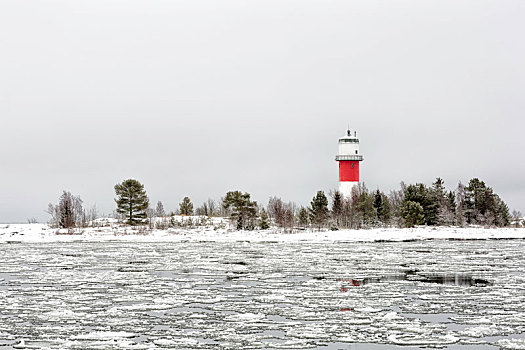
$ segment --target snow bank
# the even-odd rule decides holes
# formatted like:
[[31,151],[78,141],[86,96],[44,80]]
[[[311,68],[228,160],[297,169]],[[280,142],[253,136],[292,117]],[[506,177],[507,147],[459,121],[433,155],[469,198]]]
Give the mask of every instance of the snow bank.
[[476,240],[499,239],[525,239],[525,228],[500,228],[488,229],[476,227],[463,228],[451,227],[421,227],[408,229],[388,228],[383,228],[363,230],[318,231],[301,231],[293,233],[284,233],[274,230],[237,231],[228,229],[226,225],[218,227],[216,221],[209,225],[191,229],[185,228],[173,228],[162,230],[141,230],[112,223],[105,227],[86,228],[78,229],[71,233],[64,230],[53,229],[44,224],[6,224],[0,225],[0,242],[57,242],[80,241],[143,241],[147,242],[156,241],[240,241],[259,242],[263,241],[294,242],[302,241],[317,242],[332,242],[336,241],[359,242],[402,241],[437,239],[442,240]]

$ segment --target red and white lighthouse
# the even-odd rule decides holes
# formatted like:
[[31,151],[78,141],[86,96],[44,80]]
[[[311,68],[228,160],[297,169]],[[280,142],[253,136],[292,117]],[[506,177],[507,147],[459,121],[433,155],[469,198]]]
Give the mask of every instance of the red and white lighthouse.
[[359,163],[363,160],[363,156],[359,152],[359,140],[356,135],[355,130],[353,136],[351,131],[347,129],[347,134],[339,139],[339,152],[335,159],[339,162],[339,192],[345,197],[349,197],[354,186],[358,184],[360,180],[359,175]]

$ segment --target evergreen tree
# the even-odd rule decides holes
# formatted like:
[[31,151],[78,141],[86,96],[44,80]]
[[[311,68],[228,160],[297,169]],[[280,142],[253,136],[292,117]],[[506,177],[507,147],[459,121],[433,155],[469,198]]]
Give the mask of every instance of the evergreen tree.
[[129,225],[142,224],[147,216],[146,212],[149,206],[149,200],[144,189],[144,186],[139,181],[132,179],[128,179],[119,184],[114,187],[117,197],[115,200],[117,204],[117,212],[125,216]]
[[402,214],[404,218],[406,227],[413,227],[416,225],[421,225],[425,223],[425,219],[424,210],[423,206],[420,203],[412,201],[405,201],[402,208]]
[[183,215],[189,216],[193,215],[193,204],[191,201],[189,197],[184,197],[182,202],[179,204],[180,214]]
[[73,199],[71,193],[64,191],[60,198],[58,207],[59,209],[59,226],[62,228],[71,228],[75,226],[75,220],[73,206]]
[[304,228],[306,228],[309,224],[309,217],[307,209],[303,207],[301,207],[298,215],[299,225]]
[[444,185],[444,181],[438,177],[434,183],[431,190],[433,194],[435,203],[437,204],[437,211],[436,224],[441,225],[450,225],[454,224],[455,220],[455,196],[453,192],[446,192]]
[[454,192],[453,191],[449,191],[447,195],[447,204],[453,214],[455,214],[456,208],[456,197]]
[[469,182],[468,186],[465,189],[464,211],[466,220],[468,224],[478,224],[488,226],[496,225],[497,226],[507,226],[510,222],[510,216],[508,207],[501,199],[498,195],[493,192],[492,188],[488,187],[485,183],[477,178],[473,178]]
[[388,224],[390,220],[391,216],[391,210],[389,201],[385,194],[379,191],[379,189],[375,192],[374,199],[374,203],[373,205],[377,213],[377,219],[383,224]]
[[323,191],[318,191],[315,197],[312,199],[310,209],[310,217],[312,224],[318,227],[319,230],[325,225],[329,217],[328,200],[326,196]]
[[255,225],[254,221],[257,215],[257,202],[250,200],[250,193],[245,193],[243,194],[239,191],[231,191],[226,194],[223,200],[223,207],[226,211],[231,209],[231,218],[237,221],[237,229],[253,229]]
[[440,203],[445,199],[445,192],[444,183],[443,179],[442,179],[438,177],[434,183],[433,184],[433,189],[435,194],[437,198]]
[[155,215],[158,217],[162,217],[166,216],[166,215],[163,204],[161,201],[158,201],[156,206]]
[[[437,225],[437,220],[439,204],[436,196],[434,192],[428,188],[423,184],[417,184],[415,185],[410,185],[406,188],[404,196],[403,214],[404,220],[408,219],[404,216],[407,214],[406,208],[408,207],[407,202],[414,202],[419,204],[423,208],[424,218],[424,224],[429,225]],[[410,206],[412,208],[414,207]]]
[[510,223],[511,217],[508,206],[507,205],[498,195],[494,194],[496,204],[495,213],[495,220],[494,224],[497,226],[502,227],[508,226]]
[[343,212],[343,197],[339,191],[336,191],[333,196],[332,207],[332,216],[335,221],[335,222],[338,227],[341,225],[341,221]]
[[261,211],[260,218],[259,227],[263,230],[269,229],[270,225],[269,224],[269,220],[268,215],[265,209],[263,207]]

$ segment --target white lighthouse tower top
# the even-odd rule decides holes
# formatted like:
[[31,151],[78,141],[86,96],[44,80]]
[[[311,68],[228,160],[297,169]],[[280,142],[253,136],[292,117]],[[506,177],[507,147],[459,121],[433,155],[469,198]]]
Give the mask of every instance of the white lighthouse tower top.
[[348,129],[345,135],[340,138],[339,139],[339,143],[344,142],[352,142],[359,143],[359,141],[357,137],[357,132],[355,131],[353,132],[353,136],[350,129]]
[[348,129],[346,135],[340,138],[339,139],[339,151],[336,157],[336,161],[346,161],[344,160],[363,161],[363,156],[359,152],[359,140],[357,137],[357,132],[355,131],[352,133],[350,129]]

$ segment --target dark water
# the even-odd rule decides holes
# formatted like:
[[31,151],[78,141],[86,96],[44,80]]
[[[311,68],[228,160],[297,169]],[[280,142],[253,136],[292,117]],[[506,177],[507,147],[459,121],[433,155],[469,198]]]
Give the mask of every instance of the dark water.
[[128,242],[92,243],[0,244],[0,348],[107,348],[268,349],[272,348],[381,349],[432,347],[456,349],[493,349],[525,345],[525,292],[524,241],[434,241],[391,243],[259,243],[237,242],[132,243]]

